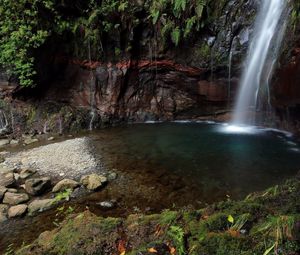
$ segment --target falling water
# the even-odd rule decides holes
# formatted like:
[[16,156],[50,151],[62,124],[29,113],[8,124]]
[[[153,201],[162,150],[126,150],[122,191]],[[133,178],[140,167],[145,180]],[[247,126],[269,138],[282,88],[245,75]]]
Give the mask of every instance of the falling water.
[[[262,89],[261,85],[266,86],[265,90],[268,97],[269,95],[269,90],[268,83],[272,74],[277,59],[280,46],[284,33],[286,25],[285,24],[284,10],[286,9],[286,0],[270,0],[266,1],[262,1],[262,5],[256,23],[254,30],[254,35],[248,54],[246,61],[237,103],[234,111],[233,124],[238,125],[253,124],[249,119],[247,111],[252,110],[259,110],[257,108],[260,94]],[[268,103],[270,103],[270,99],[268,99]]]
[[230,106],[231,92],[231,84],[232,68],[232,61],[233,51],[232,47],[231,47],[229,55],[228,68],[228,93],[227,91],[228,95],[228,107]]

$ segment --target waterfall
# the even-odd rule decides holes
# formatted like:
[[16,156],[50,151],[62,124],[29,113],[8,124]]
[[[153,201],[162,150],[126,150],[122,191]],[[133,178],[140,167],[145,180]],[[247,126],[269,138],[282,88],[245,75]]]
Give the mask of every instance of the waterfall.
[[230,107],[231,93],[231,87],[232,65],[233,47],[232,49],[232,46],[229,53],[228,68],[228,92],[227,90],[228,95],[228,99],[226,100],[228,100],[227,104],[228,102],[228,107]]
[[270,94],[269,83],[275,64],[277,60],[280,47],[286,26],[286,19],[285,14],[287,0],[263,0],[260,9],[255,25],[253,37],[245,64],[245,68],[242,77],[237,102],[235,106],[233,119],[232,122],[233,125],[241,125],[254,124],[249,116],[249,111],[255,111],[259,110],[258,105],[261,104],[262,93],[264,92],[267,97],[267,105],[270,106]]

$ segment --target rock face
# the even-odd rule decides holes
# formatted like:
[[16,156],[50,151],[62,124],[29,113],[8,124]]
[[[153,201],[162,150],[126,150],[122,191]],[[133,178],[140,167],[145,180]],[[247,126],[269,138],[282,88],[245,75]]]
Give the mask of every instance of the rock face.
[[6,192],[4,196],[3,203],[11,205],[17,205],[29,201],[29,196],[25,193],[14,193]]
[[[41,86],[36,88],[34,92],[27,90],[18,90],[12,95],[18,99],[31,98],[33,94],[38,95],[41,100],[37,105],[17,105],[14,110],[16,117],[15,124],[20,132],[29,129],[41,132],[45,130],[60,133],[66,131],[100,127],[123,121],[137,121],[187,119],[202,116],[211,116],[220,110],[226,110],[234,98],[241,73],[242,61],[246,53],[252,33],[253,22],[259,1],[255,0],[228,0],[224,1],[210,1],[211,16],[204,30],[189,41],[181,44],[177,49],[170,42],[167,49],[161,49],[162,38],[152,38],[155,32],[149,24],[143,24],[136,35],[134,29],[128,33],[138,37],[135,49],[118,57],[114,55],[115,48],[119,48],[122,40],[116,35],[112,36],[108,44],[103,50],[107,53],[107,57],[103,58],[95,54],[91,57],[94,61],[79,60],[76,56],[65,53],[66,57],[61,57],[61,46],[58,50],[57,56],[51,51],[52,63],[40,61],[41,71],[43,79],[48,82],[46,90]],[[276,107],[281,112],[292,109],[292,115],[299,120],[299,89],[289,77],[290,72],[299,81],[297,64],[292,63],[284,72],[284,76],[291,81],[278,83],[276,94]],[[85,47],[80,46],[78,55],[84,56]],[[228,76],[230,62],[231,58],[231,77]],[[5,95],[9,94],[12,90],[5,89]],[[297,32],[289,31],[290,34],[300,34]],[[72,48],[69,44],[63,48]],[[5,79],[4,84],[10,83]]]
[[[20,117],[15,119],[15,124],[19,130],[36,130],[41,133],[45,130],[60,133],[64,131],[83,129],[91,127],[95,128],[125,121],[169,120],[195,117],[201,115],[212,115],[215,111],[227,108],[228,101],[234,94],[236,83],[236,77],[239,77],[240,65],[247,48],[251,34],[252,22],[256,9],[257,0],[230,0],[211,3],[212,16],[209,23],[203,31],[193,37],[190,42],[183,43],[177,48],[170,42],[167,49],[162,49],[163,37],[155,38],[161,33],[154,30],[154,26],[147,21],[137,31],[131,28],[125,36],[133,37],[136,44],[132,50],[115,57],[115,48],[120,48],[126,30],[119,36],[114,34],[109,36],[109,43],[103,46],[103,51],[107,53],[107,57],[103,58],[95,53],[91,56],[94,61],[86,61],[70,54],[71,50],[62,57],[61,48],[72,49],[73,42],[58,49],[58,52],[51,52],[51,61],[44,62],[43,58],[38,59],[43,81],[41,85],[47,83],[47,89],[41,86],[36,88],[34,92],[26,89],[15,91],[13,96],[20,99],[31,98],[33,94],[38,95],[41,100],[37,105],[24,107],[24,103],[14,109],[15,115]],[[232,72],[232,95],[228,94],[228,59],[231,51],[233,64]],[[78,45],[79,55],[85,56],[86,47]],[[90,115],[93,108],[93,119]]]
[[30,215],[31,214],[38,212],[41,212],[49,209],[55,205],[55,200],[53,199],[45,199],[41,200],[35,200],[28,205],[28,209]]
[[67,189],[74,189],[80,185],[79,183],[73,180],[69,179],[64,179],[60,181],[53,187],[52,192],[56,193],[57,192],[63,191]]
[[23,204],[19,205],[18,205],[10,207],[8,211],[8,216],[9,218],[13,218],[23,216],[26,212],[28,208],[28,206]]
[[30,179],[25,182],[25,188],[26,192],[30,194],[35,196],[40,195],[46,191],[51,187],[51,182],[50,178],[46,177],[42,178],[38,178]]
[[80,181],[87,189],[95,191],[96,190],[100,189],[106,182],[107,184],[107,178],[105,176],[101,176],[96,174],[90,174],[92,175],[83,176]]

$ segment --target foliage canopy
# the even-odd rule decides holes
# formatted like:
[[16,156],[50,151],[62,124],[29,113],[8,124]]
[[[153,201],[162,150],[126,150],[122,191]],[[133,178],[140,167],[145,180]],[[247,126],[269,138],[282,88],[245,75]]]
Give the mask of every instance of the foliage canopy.
[[[43,45],[52,37],[58,38],[62,38],[67,34],[73,34],[74,38],[81,39],[78,48],[87,47],[94,49],[96,53],[103,51],[102,41],[105,34],[113,35],[125,31],[128,37],[133,37],[134,29],[140,25],[149,26],[162,38],[164,43],[172,43],[177,47],[182,40],[188,38],[192,33],[200,30],[204,25],[204,11],[207,4],[206,0],[137,0],[133,1],[127,0],[13,0],[0,0],[0,65],[11,74],[15,75],[19,80],[20,85],[26,87],[34,86],[36,71],[36,66],[37,50]],[[130,41],[134,38],[130,38],[126,51],[131,49]],[[120,54],[120,49],[116,48],[115,53]]]

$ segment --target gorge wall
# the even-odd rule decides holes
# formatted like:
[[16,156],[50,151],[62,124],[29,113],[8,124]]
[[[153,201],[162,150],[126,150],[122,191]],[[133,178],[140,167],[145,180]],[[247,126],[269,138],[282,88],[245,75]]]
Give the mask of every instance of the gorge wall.
[[[0,72],[1,107],[9,121],[9,132],[13,131],[15,135],[25,132],[65,132],[91,128],[97,128],[117,123],[130,121],[139,122],[157,120],[190,119],[196,118],[217,119],[226,119],[230,115],[223,115],[231,109],[253,26],[253,22],[259,1],[253,0],[229,0],[211,4],[210,11],[202,30],[176,46],[170,42],[165,42],[161,35],[156,33],[158,28],[146,22],[132,28],[128,25],[125,30],[112,31],[101,43],[102,50],[106,54],[100,56],[96,48],[89,43],[88,47],[78,38],[68,37],[47,43],[37,51],[38,86],[34,88],[21,88],[14,77],[6,77],[4,70]],[[284,44],[283,55],[278,66],[272,88],[272,100],[279,117],[277,125],[289,129],[299,128],[300,112],[299,107],[300,91],[296,81],[299,81],[300,51],[298,17],[292,18]],[[136,5],[141,6],[136,15],[142,20],[146,19],[143,13],[143,1],[137,1]],[[298,7],[297,1],[292,1],[291,6]],[[130,48],[124,48],[130,44]]]

